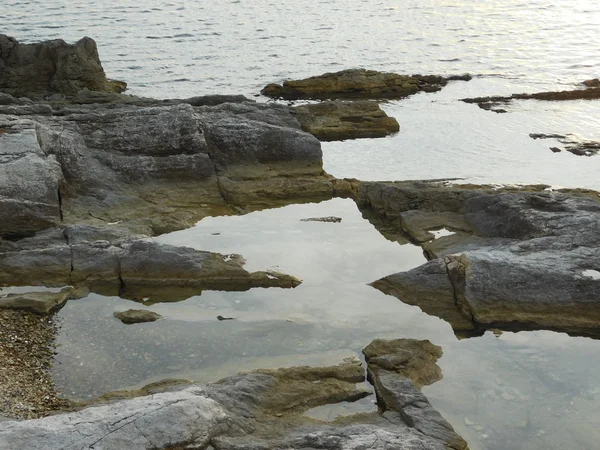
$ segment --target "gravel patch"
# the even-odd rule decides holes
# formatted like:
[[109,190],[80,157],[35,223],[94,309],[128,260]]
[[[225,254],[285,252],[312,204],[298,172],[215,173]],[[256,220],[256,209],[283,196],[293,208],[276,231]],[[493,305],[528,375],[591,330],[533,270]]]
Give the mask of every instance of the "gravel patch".
[[22,419],[27,419],[43,417],[53,410],[59,409],[67,405],[68,401],[60,398],[55,390],[54,383],[50,374],[54,352],[54,341],[56,333],[56,326],[52,317],[44,317],[27,312],[6,310],[0,312],[0,416]]

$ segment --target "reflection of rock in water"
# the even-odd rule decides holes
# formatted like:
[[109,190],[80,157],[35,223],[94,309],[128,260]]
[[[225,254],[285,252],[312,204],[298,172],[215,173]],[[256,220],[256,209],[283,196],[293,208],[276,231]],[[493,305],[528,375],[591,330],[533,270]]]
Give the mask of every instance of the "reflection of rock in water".
[[600,415],[597,405],[600,400],[596,377],[600,345],[598,341],[545,331],[512,334],[508,331],[498,338],[489,333],[480,338],[462,340],[456,343],[460,356],[447,347],[444,352],[456,354],[456,359],[446,357],[443,364],[444,380],[423,390],[435,407],[454,424],[457,431],[466,439],[481,442],[484,449],[499,450],[510,448],[542,449],[595,448],[600,435],[597,425]]
[[[385,411],[354,415],[326,425],[302,414],[313,407],[363,398],[371,393],[356,384],[365,380],[363,367],[357,358],[348,358],[336,366],[320,367],[295,367],[283,369],[262,369],[233,376],[207,386],[195,385],[178,390],[170,382],[171,392],[155,393],[156,385],[149,390],[153,395],[88,408],[77,412],[49,417],[40,422],[22,422],[0,423],[0,444],[7,448],[29,448],[33,442],[39,442],[40,427],[54,430],[42,438],[46,450],[61,449],[72,444],[113,448],[146,449],[149,440],[154,448],[207,447],[233,449],[264,448],[321,448],[325,449],[356,448],[386,449],[393,448],[414,448],[467,450],[467,444],[438,413],[411,381],[398,373],[386,370],[374,363],[368,363],[379,399],[385,399]],[[439,349],[428,342],[414,343],[409,340],[398,340],[389,345],[381,340],[370,353],[387,367],[386,361],[397,360],[415,368],[418,364],[413,358],[421,359],[418,352]],[[85,423],[85,434],[78,433],[81,423]]]

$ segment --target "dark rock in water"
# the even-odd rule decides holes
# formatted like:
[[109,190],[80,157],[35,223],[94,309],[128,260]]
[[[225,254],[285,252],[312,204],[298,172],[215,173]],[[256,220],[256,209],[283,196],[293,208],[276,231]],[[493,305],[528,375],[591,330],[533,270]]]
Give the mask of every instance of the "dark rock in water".
[[329,216],[327,217],[321,217],[307,218],[301,219],[301,221],[306,222],[317,222],[336,223],[340,223],[343,219],[339,217]]
[[135,324],[140,323],[153,322],[163,317],[161,315],[151,311],[145,310],[138,310],[130,309],[125,311],[113,313],[114,317],[118,319],[125,324]]
[[[533,139],[555,139],[565,145],[564,150],[568,151],[573,154],[580,156],[592,156],[598,154],[600,151],[600,142],[596,141],[581,139],[574,135],[570,134],[565,135],[553,134],[548,134],[532,133],[528,135]],[[562,151],[556,147],[550,147],[551,150],[556,153]]]
[[580,89],[560,91],[552,91],[527,94],[529,93],[514,94],[509,96],[492,96],[460,99],[464,102],[477,104],[482,109],[497,112],[506,112],[506,110],[497,108],[502,104],[507,104],[513,100],[525,100],[529,99],[547,101],[589,100],[600,99],[600,84],[595,82],[595,80],[588,80],[583,83],[588,89]]
[[55,93],[60,93],[71,96],[85,89],[92,91],[115,92],[122,92],[127,87],[124,82],[108,80],[100,62],[95,41],[90,38],[86,37],[71,45],[60,39],[31,44],[22,44],[13,38],[0,34],[0,92],[5,92],[14,96],[41,97]]
[[450,77],[446,78],[432,75],[402,75],[362,69],[349,69],[343,71],[316,76],[301,80],[285,81],[283,85],[273,84],[267,85],[260,93],[266,96],[290,100],[310,99],[317,100],[342,99],[395,99],[404,98],[421,91],[426,92],[432,92],[439,91],[450,80],[463,80],[467,81],[472,78],[468,75]]
[[582,83],[587,87],[592,88],[600,88],[600,79],[596,78],[594,79],[586,80]]
[[[144,449],[204,448],[234,449],[299,448],[339,449],[344,448],[368,448],[376,450],[399,448],[410,450],[467,450],[467,445],[432,407],[409,379],[370,364],[370,369],[376,373],[376,388],[379,398],[398,399],[389,403],[387,412],[355,415],[335,424],[324,424],[302,414],[312,407],[346,401],[353,401],[369,395],[369,391],[355,384],[364,381],[364,369],[357,358],[350,358],[333,367],[295,367],[283,369],[263,369],[239,374],[205,386],[196,384],[180,386],[170,383],[163,385],[167,392],[158,392],[154,389],[139,392],[152,395],[128,399],[44,418],[36,421],[0,422],[0,447],[53,450],[82,447]],[[418,359],[417,346],[406,340],[409,353]],[[405,345],[397,344],[393,351],[400,356],[404,350]]]
[[219,316],[218,314],[217,319],[220,321],[235,320],[235,318],[233,317],[227,317],[220,315]]
[[399,131],[400,127],[396,119],[390,117],[382,110],[377,102],[365,101],[344,102],[340,101],[332,101],[314,104],[302,105],[292,109],[303,130],[310,133],[322,141],[330,141],[361,138],[375,138],[384,137]]
[[[421,183],[407,182],[389,183],[363,182],[358,189],[357,200],[360,206],[387,223],[396,227],[412,241],[421,245],[430,261],[417,268],[385,277],[371,284],[375,287],[398,298],[407,303],[420,306],[424,311],[449,321],[459,335],[477,335],[490,328],[510,330],[548,329],[599,338],[600,315],[598,305],[600,297],[600,280],[585,275],[587,270],[597,270],[600,266],[600,194],[590,191],[546,191],[544,186],[519,189],[500,189],[482,186],[445,186],[439,183]],[[453,230],[454,234],[424,241],[425,232],[443,227]]]

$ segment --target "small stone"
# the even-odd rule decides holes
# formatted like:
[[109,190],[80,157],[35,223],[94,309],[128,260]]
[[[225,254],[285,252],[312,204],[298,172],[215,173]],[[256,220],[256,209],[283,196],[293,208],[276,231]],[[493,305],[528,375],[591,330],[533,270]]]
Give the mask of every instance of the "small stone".
[[145,310],[135,310],[131,309],[126,311],[120,312],[114,312],[113,316],[118,319],[125,324],[134,324],[139,323],[152,322],[162,318],[161,315],[151,311]]

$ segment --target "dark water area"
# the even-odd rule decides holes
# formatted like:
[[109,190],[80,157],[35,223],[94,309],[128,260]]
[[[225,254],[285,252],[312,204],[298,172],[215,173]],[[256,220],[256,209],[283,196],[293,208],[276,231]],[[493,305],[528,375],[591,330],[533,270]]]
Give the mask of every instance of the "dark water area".
[[[86,35],[95,38],[107,76],[128,82],[130,94],[162,98],[185,97],[208,94],[243,94],[258,101],[269,101],[257,95],[265,84],[356,67],[410,74],[474,74],[472,82],[452,82],[440,92],[382,104],[383,109],[400,122],[400,132],[390,138],[323,143],[325,169],[334,176],[372,180],[395,180],[462,177],[464,182],[504,184],[544,184],[600,190],[600,158],[550,152],[551,142],[531,139],[529,133],[572,133],[587,139],[600,140],[600,103],[591,101],[552,102],[522,101],[513,103],[506,114],[497,114],[460,102],[459,98],[578,88],[583,80],[600,77],[600,3],[587,1],[510,0],[272,1],[127,1],[85,2],[5,0],[0,11],[0,31],[25,42],[59,38],[72,42]],[[596,449],[600,440],[600,342],[546,331],[507,333],[457,341],[449,325],[366,285],[374,279],[424,263],[420,248],[387,241],[362,216],[351,201],[335,200],[319,204],[297,205],[240,216],[203,219],[196,227],[156,238],[161,242],[245,256],[248,270],[277,269],[305,280],[294,290],[256,289],[246,292],[206,292],[181,302],[147,306],[166,320],[128,327],[113,319],[112,312],[141,306],[125,299],[95,295],[69,303],[59,314],[62,325],[54,374],[59,389],[69,398],[87,398],[110,390],[136,387],[171,376],[209,382],[244,369],[301,364],[321,364],[356,354],[374,338],[426,338],[443,347],[443,380],[423,390],[432,403],[468,442],[472,449]],[[301,222],[302,217],[341,216],[341,223]],[[237,318],[220,323],[218,315]],[[331,412],[319,411],[314,414],[324,418]]]

